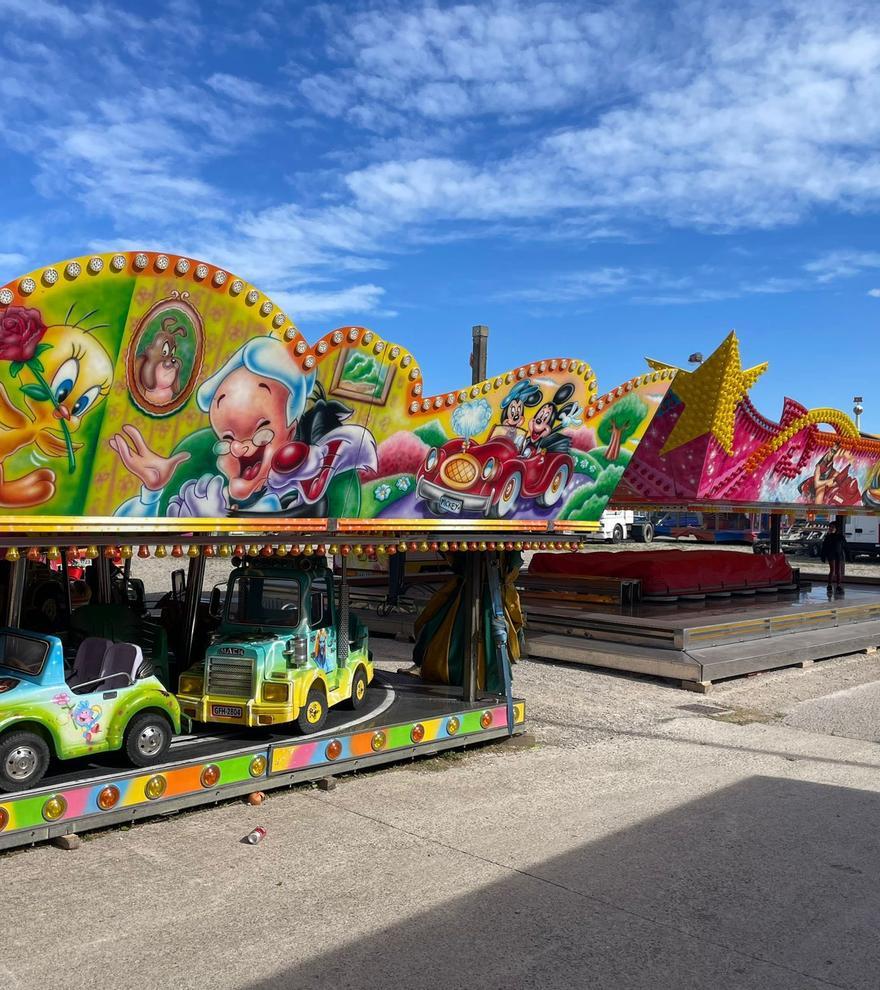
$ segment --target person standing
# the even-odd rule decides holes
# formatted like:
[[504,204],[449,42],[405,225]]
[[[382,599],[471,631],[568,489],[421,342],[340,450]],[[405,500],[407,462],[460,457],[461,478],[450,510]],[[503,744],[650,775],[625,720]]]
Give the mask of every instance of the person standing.
[[845,569],[846,553],[846,540],[837,523],[831,523],[828,532],[823,540],[821,548],[821,559],[829,565],[828,588],[830,592],[833,584],[838,592],[842,592]]

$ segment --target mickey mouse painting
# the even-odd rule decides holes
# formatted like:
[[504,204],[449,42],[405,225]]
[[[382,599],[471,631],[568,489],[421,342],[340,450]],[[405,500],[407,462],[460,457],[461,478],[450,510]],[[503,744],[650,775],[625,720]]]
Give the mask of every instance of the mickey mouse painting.
[[575,390],[570,382],[559,387],[551,399],[541,404],[528,426],[528,444],[522,449],[526,457],[539,452],[554,451],[567,452],[571,447],[571,439],[563,430],[581,425],[580,410],[579,404],[571,400]]

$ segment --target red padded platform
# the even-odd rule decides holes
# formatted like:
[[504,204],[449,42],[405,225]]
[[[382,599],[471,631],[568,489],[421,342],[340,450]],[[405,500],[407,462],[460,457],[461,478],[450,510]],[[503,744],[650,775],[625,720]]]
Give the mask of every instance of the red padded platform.
[[530,574],[548,576],[612,577],[636,579],[642,581],[642,595],[676,595],[747,589],[792,583],[793,573],[784,554],[763,555],[720,550],[656,550],[658,551],[587,552],[563,554],[541,553],[534,554],[528,569]]

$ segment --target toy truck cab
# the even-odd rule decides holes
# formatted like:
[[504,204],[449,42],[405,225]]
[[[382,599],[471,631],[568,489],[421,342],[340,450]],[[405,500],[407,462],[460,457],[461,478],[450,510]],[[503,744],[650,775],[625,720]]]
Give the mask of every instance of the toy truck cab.
[[343,631],[334,594],[333,575],[322,558],[305,557],[295,560],[262,558],[252,563],[245,561],[233,570],[228,582],[219,625],[206,651],[205,660],[181,674],[178,697],[183,712],[195,721],[268,727],[293,721],[305,733],[318,731],[324,724],[330,706],[346,701],[352,709],[362,706],[373,672],[365,626],[353,615]]

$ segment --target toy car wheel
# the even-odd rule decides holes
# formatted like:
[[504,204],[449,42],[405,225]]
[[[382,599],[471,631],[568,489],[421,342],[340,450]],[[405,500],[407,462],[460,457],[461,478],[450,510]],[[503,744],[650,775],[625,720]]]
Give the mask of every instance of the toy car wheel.
[[126,729],[124,747],[126,755],[132,764],[139,767],[146,767],[161,762],[167,753],[171,743],[173,730],[167,718],[159,713],[143,712],[133,718]]
[[612,534],[612,542],[616,544],[622,542],[624,536],[624,532],[623,528],[620,524],[616,524],[613,529]]
[[363,667],[359,667],[354,676],[352,683],[351,695],[347,703],[347,707],[353,710],[360,709],[365,703],[368,684],[366,672]]
[[490,514],[496,518],[503,518],[509,514],[515,506],[521,490],[522,482],[522,475],[518,472],[513,472],[504,484],[502,488],[497,501],[493,507]]
[[556,504],[564,493],[569,477],[569,466],[562,464],[553,475],[546,491],[536,499],[538,504],[545,507],[550,507]]
[[327,703],[324,693],[318,688],[313,687],[309,692],[305,702],[296,721],[299,730],[305,735],[319,731],[323,726],[326,720],[328,712]]
[[7,791],[20,791],[33,786],[41,780],[47,770],[50,758],[49,746],[41,736],[34,732],[25,730],[17,731],[12,730],[0,739],[0,789]]
[[650,543],[654,540],[654,529],[652,523],[646,523],[642,528],[639,542]]

